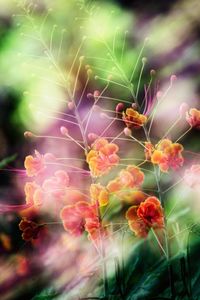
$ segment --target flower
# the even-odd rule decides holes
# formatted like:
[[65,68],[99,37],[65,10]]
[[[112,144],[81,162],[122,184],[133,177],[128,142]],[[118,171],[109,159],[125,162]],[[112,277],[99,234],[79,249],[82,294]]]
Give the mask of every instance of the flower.
[[24,185],[24,190],[26,198],[26,203],[29,204],[35,205],[34,204],[34,196],[35,192],[39,187],[40,189],[40,186],[34,182],[26,182],[25,187]]
[[145,238],[148,234],[149,230],[148,226],[138,217],[137,212],[138,206],[131,206],[126,213],[126,218],[128,221],[128,223],[130,230],[134,232],[136,236]]
[[195,164],[197,165],[192,165],[191,168],[186,170],[184,176],[184,180],[186,183],[188,185],[193,188],[194,187],[196,187],[200,185],[200,164]]
[[51,193],[54,196],[58,198],[63,196],[65,193],[66,188],[69,187],[69,178],[68,174],[64,171],[63,170],[59,170],[55,172],[54,176],[50,177],[50,178],[45,180],[42,186],[45,192]]
[[117,153],[119,149],[117,145],[113,143],[109,143],[106,139],[102,138],[99,138],[93,143],[92,148],[87,155],[86,160],[89,165],[89,167],[91,171],[92,176],[96,177],[101,176],[109,172],[113,166],[116,166],[119,162],[119,156],[115,153]]
[[80,201],[76,203],[76,204],[63,207],[60,213],[60,217],[63,223],[64,229],[70,233],[71,234],[77,236],[81,235],[84,231],[85,229],[88,233],[90,238],[94,235],[94,231],[96,231],[101,227],[100,222],[97,213],[96,207],[85,201]]
[[142,202],[138,205],[131,206],[126,213],[126,218],[128,221],[129,226],[132,231],[137,235],[135,236],[143,237],[147,237],[148,233],[151,228],[162,228],[164,225],[164,219],[163,210],[159,200],[155,197],[151,196],[146,199],[146,200]]
[[144,180],[144,174],[138,167],[133,165],[129,165],[126,169],[121,170],[118,177],[108,183],[107,188],[109,192],[117,192],[123,189],[137,188],[141,186]]
[[22,238],[26,241],[31,241],[33,239],[37,239],[38,235],[40,230],[43,225],[39,225],[36,223],[32,221],[30,221],[25,218],[23,218],[20,222],[19,224],[19,228],[22,232]]
[[156,198],[156,197],[153,196],[149,197],[143,202],[139,205],[137,212],[138,217],[142,219],[144,223],[150,227],[163,227],[164,225],[163,209],[162,209],[160,201]]
[[38,206],[42,205],[44,197],[44,194],[40,186],[34,182],[27,182],[25,185],[24,189],[26,198],[26,203],[29,204],[33,205]]
[[46,153],[45,155],[41,155],[36,149],[35,152],[35,157],[34,157],[31,155],[26,156],[24,163],[27,175],[30,177],[36,176],[44,170],[46,166],[44,165],[51,162],[54,162],[56,159],[54,155],[50,153]]
[[141,114],[132,108],[127,108],[125,113],[124,111],[123,114],[122,118],[128,128],[139,128],[143,126],[146,122],[147,121],[147,117],[145,115]]
[[155,150],[153,152],[153,148],[152,146],[151,150],[146,152],[146,157],[150,158],[151,155],[151,163],[159,165],[161,171],[163,172],[167,172],[170,168],[174,170],[178,169],[179,167],[183,165],[184,160],[182,155],[183,147],[181,144],[177,143],[173,143],[168,139],[163,139],[155,146]]
[[34,157],[31,155],[30,155],[25,158],[24,167],[25,165],[27,175],[30,177],[38,175],[40,172],[44,170],[45,166],[44,161],[44,157],[39,152],[35,150],[35,157]]
[[190,111],[186,113],[186,120],[189,124],[191,127],[195,128],[200,129],[200,110],[195,109],[197,108],[192,108],[189,110]]
[[109,200],[109,193],[105,187],[100,184],[91,184],[90,189],[90,193],[91,199],[94,204],[98,203],[98,204],[100,207],[105,206],[108,204]]

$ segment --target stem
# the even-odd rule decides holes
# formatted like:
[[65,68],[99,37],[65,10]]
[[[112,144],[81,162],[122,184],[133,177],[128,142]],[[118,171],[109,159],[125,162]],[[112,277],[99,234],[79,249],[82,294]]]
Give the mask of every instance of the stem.
[[151,228],[151,230],[157,242],[165,256],[167,259],[167,254],[163,247],[156,234],[153,228]]
[[[171,265],[169,262],[170,257],[170,253],[169,240],[167,232],[167,220],[165,214],[164,217],[164,223],[165,227],[164,234],[166,250],[166,256],[168,268],[169,281],[171,290],[171,298],[174,299],[175,299],[175,290],[173,280],[172,281],[173,275],[173,270]],[[157,172],[156,166],[154,164],[154,171],[157,187],[159,198],[164,211],[165,213],[165,204],[163,200],[162,195],[160,184],[160,172]],[[143,127],[147,140],[150,141],[149,133],[148,133],[146,128],[145,125]]]
[[106,257],[105,246],[103,240],[102,242],[102,237],[101,240],[102,253],[103,263],[103,273],[104,289],[104,295],[105,297],[103,298],[108,299],[108,287],[107,272],[107,267],[105,257]]
[[[165,228],[164,233],[166,252],[166,256],[168,268],[169,280],[170,285],[171,289],[171,295],[172,299],[175,299],[175,290],[173,280],[173,271],[172,266],[170,263],[170,248],[168,236],[167,229],[167,220],[165,214],[164,215],[164,220]],[[156,182],[157,184],[159,197],[164,211],[165,213],[165,204],[163,200],[160,186],[159,177],[155,166],[154,166]]]
[[191,268],[190,253],[190,232],[189,230],[187,241],[186,257],[188,269],[188,285],[190,297],[191,300],[193,299],[192,290],[192,286],[191,277],[192,279],[191,272]]

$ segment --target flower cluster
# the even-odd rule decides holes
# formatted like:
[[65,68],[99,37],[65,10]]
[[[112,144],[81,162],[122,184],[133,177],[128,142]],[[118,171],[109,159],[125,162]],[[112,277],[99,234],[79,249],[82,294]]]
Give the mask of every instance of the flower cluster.
[[55,172],[54,176],[52,176],[47,179],[45,179],[41,185],[37,184],[35,181],[26,183],[24,188],[26,197],[26,201],[28,205],[29,204],[36,206],[35,207],[43,206],[46,202],[48,204],[49,199],[56,199],[56,201],[60,200],[61,202],[65,197],[66,192],[69,185],[69,178],[68,174],[64,171],[63,170],[59,170]]

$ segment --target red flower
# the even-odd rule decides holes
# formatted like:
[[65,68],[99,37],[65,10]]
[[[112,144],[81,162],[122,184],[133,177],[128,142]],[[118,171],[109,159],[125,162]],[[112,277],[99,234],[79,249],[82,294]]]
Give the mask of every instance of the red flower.
[[71,234],[77,236],[81,235],[84,231],[85,230],[87,231],[89,235],[93,236],[94,235],[94,231],[98,231],[101,226],[99,220],[97,213],[96,206],[92,205],[85,201],[80,201],[73,205],[68,205],[64,207],[61,211],[60,216],[62,220],[64,228],[67,231]]
[[33,239],[37,239],[38,235],[40,230],[43,225],[39,225],[36,223],[32,221],[30,221],[25,218],[24,219],[23,218],[19,224],[19,228],[22,232],[22,238],[26,241],[31,241]]
[[151,227],[156,228],[162,228],[164,225],[164,221],[163,210],[161,206],[160,202],[156,197],[152,196],[153,197],[149,197],[144,201],[139,204],[140,205],[130,207],[126,213],[126,217],[130,228],[137,236],[142,237],[146,237]]
[[150,227],[163,227],[164,223],[163,212],[160,202],[157,198],[152,196],[153,197],[149,197],[143,202],[139,205],[137,212],[138,217],[142,219],[146,225],[147,225]]
[[88,154],[86,159],[92,174],[92,175],[96,177],[101,176],[109,172],[113,166],[116,166],[119,162],[119,158],[117,154],[115,153],[117,153],[119,149],[117,145],[113,143],[109,143],[106,139],[102,138],[97,139],[92,146],[92,150],[90,150]]

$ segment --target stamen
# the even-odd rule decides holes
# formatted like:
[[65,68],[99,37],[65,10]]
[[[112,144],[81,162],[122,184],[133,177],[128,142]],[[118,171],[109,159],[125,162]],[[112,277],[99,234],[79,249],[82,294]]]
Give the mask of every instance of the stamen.
[[79,66],[76,74],[74,86],[72,96],[72,98],[74,98],[77,86],[77,82],[78,82],[79,75],[82,65],[84,58],[84,56],[81,56],[79,59]]
[[136,62],[134,68],[130,77],[129,81],[132,82],[133,78],[135,74],[135,72],[137,68],[137,67],[142,55],[147,42],[150,40],[148,39],[147,37],[144,41],[143,45],[141,49]]
[[52,51],[53,38],[54,34],[54,33],[57,27],[58,27],[57,24],[54,24],[51,32],[50,43],[49,50]]
[[68,129],[66,127],[62,126],[61,126],[60,130],[61,134],[62,134],[67,137],[71,139],[71,140],[85,151],[87,150],[75,139],[70,135],[69,136]]
[[122,49],[121,54],[120,63],[122,64],[124,53],[126,42],[126,37],[128,33],[128,31],[125,31],[124,36]]
[[140,85],[141,80],[144,68],[147,61],[147,60],[144,56],[142,59],[142,66],[139,77],[138,82],[137,88],[136,91],[136,98],[137,100],[138,96]]
[[81,95],[77,105],[76,108],[77,110],[80,105],[84,95],[90,79],[91,73],[92,75],[92,71],[93,70],[89,69],[87,71],[87,79]]
[[82,40],[78,49],[75,56],[69,71],[67,80],[69,80],[71,76],[72,71],[74,67],[76,61],[82,47],[86,39],[86,37],[85,35],[82,39]]
[[64,37],[65,32],[66,34],[66,29],[62,29],[61,33],[61,37],[58,51],[57,58],[61,57],[60,56],[61,51]]
[[107,81],[107,85],[105,87],[99,95],[100,96],[96,97],[94,104],[92,106],[89,111],[86,115],[87,116],[83,119],[82,123],[86,120],[87,120],[84,131],[84,134],[86,134],[88,127],[92,114],[94,107],[94,105],[96,105],[101,97],[107,89],[109,85],[110,81]]

